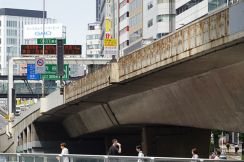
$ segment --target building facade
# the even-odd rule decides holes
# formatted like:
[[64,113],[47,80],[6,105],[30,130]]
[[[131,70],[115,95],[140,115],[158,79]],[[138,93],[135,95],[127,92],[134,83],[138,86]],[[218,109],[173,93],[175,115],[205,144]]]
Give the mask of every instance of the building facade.
[[175,30],[175,1],[173,0],[131,0],[130,3],[130,10],[129,37],[129,47],[124,50],[124,54],[126,55],[132,52],[137,49],[142,47],[155,40],[159,39],[163,36]]
[[102,57],[101,54],[101,31],[100,22],[94,22],[96,23],[92,23],[88,24],[88,29],[86,39],[86,57],[89,58],[97,58]]
[[[101,38],[100,36],[101,44],[101,56],[105,58],[112,58],[112,54],[106,51],[106,49],[104,46],[104,39],[114,39],[115,37],[115,15],[117,15],[116,11],[118,11],[116,8],[115,4],[115,0],[97,0],[96,3],[97,4],[96,9],[97,20],[100,22],[101,30]],[[118,4],[117,2],[116,4]]]
[[[0,64],[0,75],[7,75],[8,71],[8,60],[12,57],[21,56],[21,45],[23,44],[27,44],[29,43],[25,41],[23,37],[23,33],[24,25],[29,24],[41,24],[43,20],[43,12],[41,11],[31,10],[15,9],[4,8],[0,9]],[[54,23],[57,21],[46,17],[47,13],[45,11],[44,17],[45,15],[45,22],[46,24],[50,23]],[[17,74],[20,72],[19,66],[15,66],[14,69],[14,73]]]
[[238,0],[176,0],[176,29],[183,27],[185,25],[189,24],[189,23],[198,19],[210,13],[220,9],[234,3],[238,2]]
[[143,25],[143,39],[148,40],[153,40],[158,39],[165,35],[166,35],[175,30],[174,24],[175,14],[175,1],[173,0],[144,0],[143,3],[143,20],[144,18]]

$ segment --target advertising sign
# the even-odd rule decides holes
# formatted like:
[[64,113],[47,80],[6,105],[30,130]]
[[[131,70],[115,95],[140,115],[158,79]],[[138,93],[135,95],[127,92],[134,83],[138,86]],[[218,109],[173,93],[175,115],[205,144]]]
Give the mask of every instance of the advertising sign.
[[24,39],[42,38],[43,38],[43,36],[43,34],[46,39],[47,38],[62,38],[63,34],[63,25],[61,24],[45,24],[45,29],[44,34],[43,33],[43,24],[34,24],[32,25],[24,25]]
[[111,32],[112,25],[112,21],[108,18],[106,18],[105,21],[105,29],[106,33],[109,32]]
[[118,51],[117,53],[117,47],[105,47],[104,50],[104,54],[111,55],[117,55]]
[[105,47],[110,46],[114,46],[112,47],[117,46],[117,39],[104,39],[104,45]]
[[44,74],[45,72],[45,58],[36,58],[35,61],[35,73],[38,74]]

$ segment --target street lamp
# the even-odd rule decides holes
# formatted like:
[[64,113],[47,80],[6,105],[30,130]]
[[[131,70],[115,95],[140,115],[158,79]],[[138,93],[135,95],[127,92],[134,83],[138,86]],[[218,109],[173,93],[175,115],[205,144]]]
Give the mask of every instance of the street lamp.
[[[44,59],[45,51],[45,47],[44,42],[45,36],[44,32],[45,34],[45,0],[43,0],[43,42],[42,40],[43,46],[43,57]],[[45,81],[43,77],[42,82],[42,96],[44,99],[45,95]]]

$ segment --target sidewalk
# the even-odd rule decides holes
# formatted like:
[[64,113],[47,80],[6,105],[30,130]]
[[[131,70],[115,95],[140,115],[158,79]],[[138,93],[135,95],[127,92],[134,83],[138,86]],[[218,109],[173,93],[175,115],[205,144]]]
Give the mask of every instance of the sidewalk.
[[224,150],[226,153],[227,159],[232,160],[241,160],[242,145],[240,143],[239,148],[237,155],[235,152],[235,148],[233,143],[232,145],[231,143],[230,148],[228,153],[227,150],[226,146],[224,146]]

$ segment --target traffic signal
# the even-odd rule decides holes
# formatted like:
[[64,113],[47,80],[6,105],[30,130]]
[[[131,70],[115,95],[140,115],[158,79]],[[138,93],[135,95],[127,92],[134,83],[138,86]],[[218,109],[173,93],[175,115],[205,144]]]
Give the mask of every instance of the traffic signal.
[[64,40],[62,39],[57,39],[57,47],[56,45],[57,51],[56,49],[57,53],[57,75],[59,76],[63,76],[64,74]]
[[64,87],[60,87],[60,95],[63,95],[64,93]]

